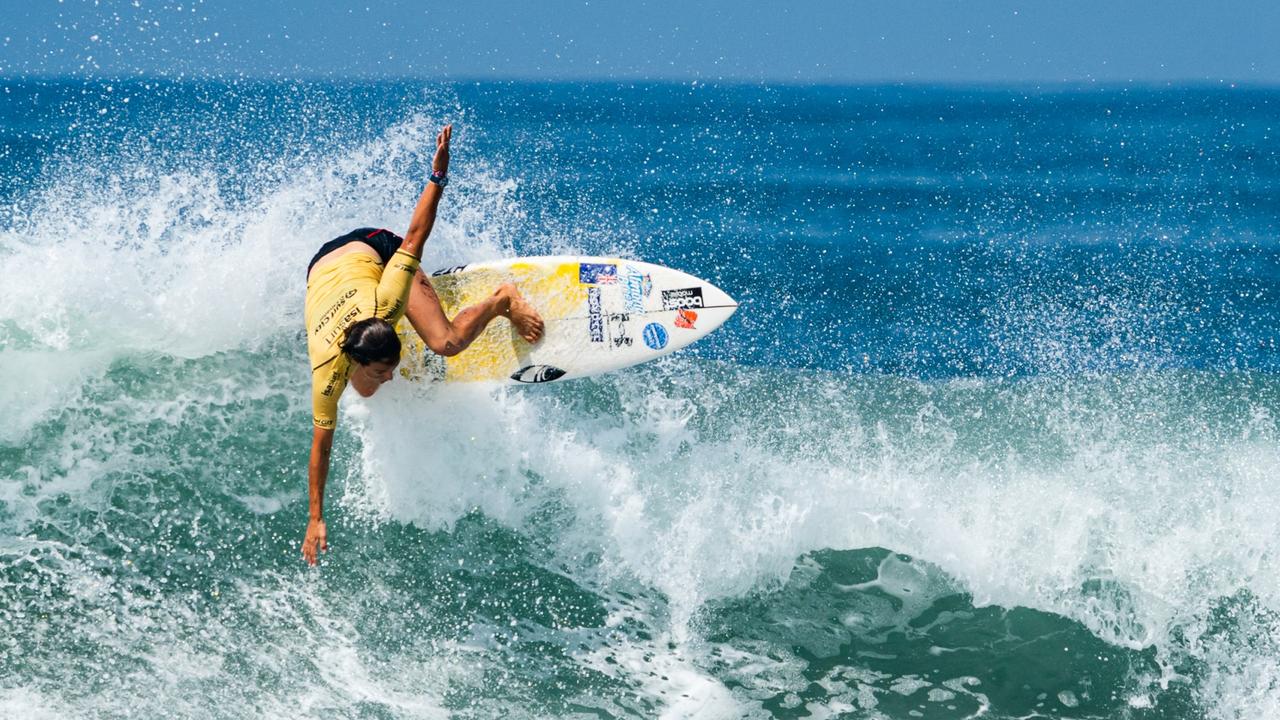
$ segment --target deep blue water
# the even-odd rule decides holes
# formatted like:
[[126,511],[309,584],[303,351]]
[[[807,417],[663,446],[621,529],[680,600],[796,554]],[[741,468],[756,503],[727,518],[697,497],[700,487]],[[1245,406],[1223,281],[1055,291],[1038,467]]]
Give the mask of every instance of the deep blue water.
[[[1280,91],[1265,88],[1137,87],[1043,89],[563,84],[8,82],[0,98],[0,346],[0,594],[0,716],[657,717],[1267,717],[1280,711],[1276,471],[1280,466]],[[543,253],[621,254],[686,270],[724,287],[743,307],[713,338],[661,362],[596,379],[532,389],[392,386],[368,403],[347,403],[329,491],[333,550],[318,571],[300,565],[308,436],[301,270],[318,244],[357,225],[405,226],[443,122],[457,124],[451,184],[424,265]]]

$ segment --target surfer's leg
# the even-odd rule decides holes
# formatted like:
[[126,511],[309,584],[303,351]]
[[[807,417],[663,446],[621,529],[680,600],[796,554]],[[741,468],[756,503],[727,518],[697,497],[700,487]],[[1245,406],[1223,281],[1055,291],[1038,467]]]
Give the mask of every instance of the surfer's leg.
[[436,294],[424,273],[418,271],[409,295],[406,316],[415,330],[433,352],[445,356],[453,356],[465,349],[493,319],[500,316],[509,318],[516,327],[518,333],[531,343],[539,340],[543,332],[542,320],[511,283],[502,285],[487,298],[457,313],[452,320],[446,317]]

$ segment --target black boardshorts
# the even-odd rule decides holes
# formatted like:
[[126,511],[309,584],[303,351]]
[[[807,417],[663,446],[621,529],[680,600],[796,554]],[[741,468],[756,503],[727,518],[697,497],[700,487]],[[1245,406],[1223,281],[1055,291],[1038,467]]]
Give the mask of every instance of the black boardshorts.
[[388,230],[375,228],[361,228],[324,243],[310,261],[307,269],[308,275],[317,261],[332,251],[352,242],[363,242],[373,247],[385,265],[403,242],[403,238]]

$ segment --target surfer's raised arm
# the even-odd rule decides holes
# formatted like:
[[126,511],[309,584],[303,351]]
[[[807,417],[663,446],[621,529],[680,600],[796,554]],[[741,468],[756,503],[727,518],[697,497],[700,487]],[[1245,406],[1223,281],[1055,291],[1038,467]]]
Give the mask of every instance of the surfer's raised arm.
[[437,136],[437,148],[433,159],[432,174],[417,203],[402,247],[416,258],[420,259],[425,241],[430,234],[435,221],[439,202],[446,184],[450,155],[449,150],[452,128],[451,124],[444,127]]

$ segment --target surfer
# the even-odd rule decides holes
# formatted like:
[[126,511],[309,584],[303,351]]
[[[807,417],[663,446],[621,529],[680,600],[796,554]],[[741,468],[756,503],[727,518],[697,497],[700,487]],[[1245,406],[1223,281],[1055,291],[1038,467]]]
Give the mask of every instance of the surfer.
[[303,558],[314,566],[318,551],[327,549],[327,531],[323,517],[323,499],[340,396],[349,382],[362,397],[372,396],[382,384],[391,380],[400,358],[401,344],[393,326],[404,315],[431,351],[444,356],[456,355],[467,347],[493,319],[502,316],[511,321],[520,337],[533,344],[543,335],[543,320],[511,283],[500,285],[488,298],[447,318],[429,281],[419,268],[423,246],[433,227],[440,199],[447,181],[451,124],[438,133],[431,175],[417,203],[408,230],[403,238],[385,229],[362,228],[323,244],[309,264],[305,312],[312,377],[313,434],[309,463],[309,520],[302,547]]

